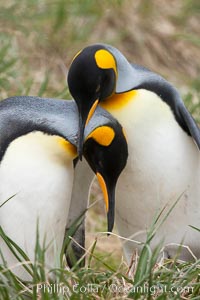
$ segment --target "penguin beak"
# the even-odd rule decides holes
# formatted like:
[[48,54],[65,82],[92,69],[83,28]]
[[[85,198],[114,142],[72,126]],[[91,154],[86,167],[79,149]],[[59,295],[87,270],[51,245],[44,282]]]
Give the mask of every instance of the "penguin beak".
[[89,109],[85,108],[79,108],[79,139],[78,143],[77,148],[78,155],[80,160],[82,160],[83,151],[84,135],[85,126],[88,124],[98,104],[99,100],[100,99],[96,99],[93,103],[91,107]]
[[[114,224],[114,220],[115,204],[115,184],[111,186],[111,184],[110,186],[99,172],[97,172],[97,178],[103,193],[106,209],[107,213],[108,231],[108,232],[112,232]],[[108,234],[109,236],[109,233]]]

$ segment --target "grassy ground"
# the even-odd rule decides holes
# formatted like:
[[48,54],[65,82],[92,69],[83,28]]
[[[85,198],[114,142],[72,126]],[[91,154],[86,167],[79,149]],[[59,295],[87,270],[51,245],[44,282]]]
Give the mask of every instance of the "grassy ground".
[[[200,6],[199,0],[176,0],[169,2],[162,0],[140,0],[135,1],[127,0],[87,0],[83,1],[67,0],[7,0],[4,4],[1,0],[0,8],[0,99],[15,95],[37,95],[51,97],[70,98],[66,85],[66,80],[65,76],[71,59],[78,50],[91,43],[102,42],[109,43],[120,49],[131,61],[144,65],[161,74],[171,81],[179,88],[188,107],[199,123],[200,121]],[[106,230],[106,222],[102,200],[90,211],[87,220],[87,246],[90,250],[95,241],[94,251],[88,257],[86,269],[72,272],[59,268],[56,281],[63,286],[71,287],[78,282],[79,287],[94,283],[97,290],[89,292],[72,291],[71,299],[125,299],[129,296],[135,299],[199,299],[199,261],[194,264],[177,264],[173,262],[155,263],[156,252],[147,254],[146,246],[139,264],[137,259],[134,263],[134,284],[131,276],[127,276],[128,267],[122,257],[122,252],[119,240],[115,237],[108,237],[97,232]],[[25,285],[19,281],[9,272],[4,273],[0,278],[0,299],[23,299],[23,290],[32,299],[61,299],[69,297],[41,289],[37,295],[37,284],[48,280],[44,278],[43,273],[36,264],[33,268],[35,274],[33,284]],[[101,194],[96,185],[93,190],[93,195],[101,200]],[[138,293],[129,294],[131,288],[143,287]],[[192,285],[193,289],[177,291],[178,287],[182,288]],[[155,290],[144,289],[144,283],[153,287]],[[10,280],[9,286],[6,279]],[[175,287],[173,291],[169,289]]]

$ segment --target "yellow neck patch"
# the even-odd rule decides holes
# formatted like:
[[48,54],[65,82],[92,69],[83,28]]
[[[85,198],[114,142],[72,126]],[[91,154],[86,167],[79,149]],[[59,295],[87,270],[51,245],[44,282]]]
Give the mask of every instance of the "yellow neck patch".
[[116,109],[120,109],[124,106],[126,106],[129,102],[133,101],[136,96],[137,96],[138,92],[137,90],[131,90],[131,91],[118,94],[114,94],[106,99],[104,101],[100,102],[100,106],[109,111],[109,110]]
[[73,158],[75,158],[77,155],[77,150],[75,146],[73,145],[68,141],[61,137],[57,137],[57,141],[60,146],[64,148],[65,151],[69,153],[72,157]]
[[87,140],[90,138],[92,138],[99,144],[103,146],[109,146],[112,142],[115,136],[115,133],[113,129],[107,126],[102,126],[97,128],[92,132],[88,135]]
[[117,68],[115,60],[112,54],[106,50],[102,49],[97,51],[96,51],[95,55],[95,59],[98,67],[102,69],[113,69],[117,78]]

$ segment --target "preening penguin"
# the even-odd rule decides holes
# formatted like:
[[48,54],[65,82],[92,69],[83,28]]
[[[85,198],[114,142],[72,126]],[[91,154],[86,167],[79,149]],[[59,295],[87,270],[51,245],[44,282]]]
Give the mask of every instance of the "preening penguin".
[[[83,180],[78,181],[74,178],[73,161],[77,154],[76,148],[78,127],[78,116],[75,102],[55,99],[46,99],[35,97],[13,97],[0,101],[0,205],[11,196],[16,195],[0,208],[0,224],[7,235],[17,243],[26,252],[30,259],[34,261],[34,253],[37,219],[39,223],[40,240],[45,240],[46,246],[50,245],[47,249],[46,262],[51,268],[54,261],[54,249],[59,254],[62,246],[67,218],[77,218],[80,210],[87,207],[88,189],[85,178],[91,183],[93,176],[85,166],[82,176]],[[100,108],[88,124],[84,147],[84,155],[95,173],[101,177],[103,190],[105,195],[106,205],[114,201],[114,195],[116,180],[115,172],[119,175],[126,163],[127,155],[127,144],[120,125],[109,113]],[[113,170],[114,174],[107,179],[107,171],[104,166],[107,162],[104,157],[108,151],[117,156]],[[9,266],[15,265],[16,261],[1,239],[0,247]],[[101,135],[101,130],[110,130],[114,133],[109,140]],[[108,205],[108,221],[111,228],[114,220],[112,210]],[[23,274],[22,269],[18,271],[14,268],[16,272],[26,279],[28,274]],[[73,206],[74,211],[70,211],[70,201],[77,201]],[[124,163],[117,160],[118,155],[122,156],[123,152]],[[120,146],[116,151],[115,143],[116,139]],[[78,199],[78,193],[81,188],[81,192]]]
[[[129,150],[129,156],[126,168],[120,178],[117,191],[116,206],[116,222],[120,235],[130,237],[134,235],[134,239],[144,241],[146,231],[159,211],[168,204],[172,204],[180,197],[178,203],[159,230],[152,243],[153,248],[164,236],[165,244],[178,243],[182,242],[191,248],[195,255],[200,257],[199,233],[189,227],[190,224],[200,228],[200,204],[199,200],[200,190],[200,130],[185,106],[176,88],[159,75],[143,67],[129,63],[120,51],[111,46],[103,44],[97,44],[85,48],[76,55],[72,61],[68,75],[68,83],[70,91],[77,104],[79,112],[79,133],[80,137],[78,150],[80,157],[82,153],[82,145],[84,128],[98,104],[106,109],[116,117],[126,131]],[[128,261],[136,245],[130,242],[125,244],[125,253]],[[168,258],[176,254],[176,247],[166,245],[165,253]],[[184,259],[190,259],[190,253],[183,249],[180,257]]]

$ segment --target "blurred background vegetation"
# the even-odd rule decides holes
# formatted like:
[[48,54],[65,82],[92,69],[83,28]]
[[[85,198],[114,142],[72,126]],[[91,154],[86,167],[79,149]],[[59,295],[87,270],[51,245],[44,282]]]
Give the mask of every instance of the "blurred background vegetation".
[[[200,0],[194,0],[108,0],[9,0],[1,1],[0,8],[0,99],[16,95],[36,95],[50,97],[70,98],[66,85],[66,74],[71,60],[75,53],[88,44],[101,42],[111,44],[121,50],[129,60],[145,66],[161,74],[178,87],[188,108],[200,123]],[[103,204],[91,212],[88,221],[88,230],[92,232],[106,229]],[[118,241],[102,236],[103,242],[99,242],[100,253],[104,253],[106,246],[113,253],[114,246],[119,249]],[[94,221],[99,217],[103,221],[99,223]],[[97,191],[97,187],[94,187],[93,196]]]

